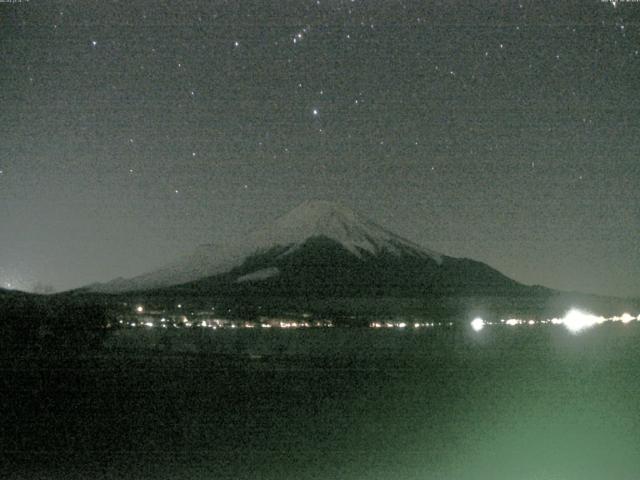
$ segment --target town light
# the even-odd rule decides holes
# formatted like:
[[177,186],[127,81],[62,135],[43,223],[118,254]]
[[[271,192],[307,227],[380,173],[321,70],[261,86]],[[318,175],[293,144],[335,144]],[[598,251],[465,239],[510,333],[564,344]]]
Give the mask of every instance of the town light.
[[471,321],[471,326],[473,330],[477,332],[483,329],[485,325],[485,323],[483,319],[479,317],[478,317]]

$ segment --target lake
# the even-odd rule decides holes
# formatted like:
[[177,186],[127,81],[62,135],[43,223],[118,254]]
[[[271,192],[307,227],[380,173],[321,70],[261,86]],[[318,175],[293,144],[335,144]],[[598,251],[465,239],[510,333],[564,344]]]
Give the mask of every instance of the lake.
[[635,479],[640,471],[640,325],[606,324],[574,335],[561,326],[493,327],[477,332],[465,327],[399,331],[356,328],[262,331],[180,331],[164,341],[158,332],[140,330],[120,332],[106,342],[105,350],[79,359],[6,359],[3,363],[1,405],[3,415],[0,471],[6,478],[98,479],[474,479]]

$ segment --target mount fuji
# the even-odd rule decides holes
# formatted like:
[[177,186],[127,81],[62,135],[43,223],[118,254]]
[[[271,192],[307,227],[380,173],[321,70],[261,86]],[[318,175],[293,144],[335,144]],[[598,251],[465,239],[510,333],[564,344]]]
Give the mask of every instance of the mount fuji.
[[240,241],[224,246],[202,245],[193,252],[158,270],[129,279],[120,279],[87,287],[89,291],[107,293],[138,292],[147,291],[208,296],[229,295],[317,296],[326,297],[460,295],[522,293],[529,288],[509,278],[485,264],[469,259],[451,257],[416,244],[391,232],[356,212],[332,202],[309,200],[272,223],[251,233]]

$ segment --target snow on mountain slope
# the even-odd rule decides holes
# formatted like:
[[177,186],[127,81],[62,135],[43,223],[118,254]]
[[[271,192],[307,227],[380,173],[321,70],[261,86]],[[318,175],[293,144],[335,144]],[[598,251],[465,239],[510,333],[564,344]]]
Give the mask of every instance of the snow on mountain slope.
[[277,267],[271,267],[263,269],[238,277],[235,281],[237,283],[248,282],[265,280],[272,277],[279,275],[281,273]]
[[273,223],[251,233],[242,239],[224,246],[204,245],[199,247],[193,252],[158,270],[129,279],[118,279],[105,284],[93,285],[89,287],[92,291],[114,292],[149,289],[175,285],[227,272],[233,268],[239,266],[247,257],[279,247],[286,249],[280,256],[285,256],[297,250],[310,238],[325,237],[338,243],[355,256],[362,258],[363,251],[375,256],[384,252],[396,255],[407,255],[433,259],[440,264],[443,256],[436,252],[426,249],[387,230],[351,210],[328,201],[310,201],[302,204]]
[[353,211],[328,201],[310,201],[302,204],[287,214],[276,220],[273,224],[254,233],[250,238],[255,250],[266,249],[276,246],[291,246],[284,255],[294,250],[310,238],[321,236],[335,241],[360,258],[363,250],[372,254],[378,254],[385,250],[393,254],[411,254],[423,257],[430,257],[440,263],[443,255],[427,249],[396,235]]
[[89,290],[98,292],[111,293],[158,288],[187,282],[226,272],[241,263],[243,258],[237,245],[221,246],[210,244],[198,246],[192,253],[182,256],[164,267],[129,279],[119,278],[106,283],[90,285]]

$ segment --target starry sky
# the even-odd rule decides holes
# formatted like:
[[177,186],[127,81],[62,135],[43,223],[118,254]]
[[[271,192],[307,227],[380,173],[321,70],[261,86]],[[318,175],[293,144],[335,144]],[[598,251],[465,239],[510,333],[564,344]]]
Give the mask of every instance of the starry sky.
[[202,243],[225,243],[311,199],[333,200],[356,210],[401,235],[446,254],[483,260],[518,281],[569,290],[640,297],[640,2],[578,1],[419,1],[403,0],[81,1],[25,0],[0,3],[0,286],[27,290],[64,289],[149,271]]

